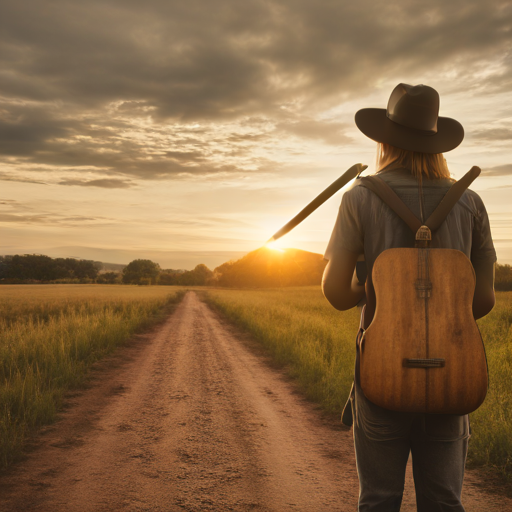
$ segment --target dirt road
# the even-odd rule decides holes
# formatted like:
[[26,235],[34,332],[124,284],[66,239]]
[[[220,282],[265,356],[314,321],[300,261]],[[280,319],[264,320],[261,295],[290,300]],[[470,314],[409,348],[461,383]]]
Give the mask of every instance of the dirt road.
[[[239,332],[221,319],[193,292],[189,292],[170,318],[153,333],[140,337],[97,370],[89,388],[70,399],[60,421],[43,431],[26,459],[0,478],[0,511],[5,512],[45,511],[52,512],[149,511],[350,511],[356,511],[358,487],[351,433],[321,415],[315,407],[304,400],[282,373],[273,369],[250,347]],[[467,511],[512,511],[512,500],[481,491],[476,474],[469,473],[465,490]],[[403,511],[415,510],[410,471]]]

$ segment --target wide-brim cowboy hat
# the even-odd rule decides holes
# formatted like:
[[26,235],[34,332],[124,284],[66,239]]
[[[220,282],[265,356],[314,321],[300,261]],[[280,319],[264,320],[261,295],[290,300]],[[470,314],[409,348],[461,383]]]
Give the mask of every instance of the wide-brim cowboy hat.
[[464,137],[464,129],[458,121],[445,117],[439,117],[439,95],[435,89],[425,85],[414,86],[406,84],[399,84],[393,91],[389,99],[387,109],[375,108],[367,108],[359,110],[355,116],[356,125],[365,135],[377,142],[386,143],[399,148],[411,151],[427,153],[442,153],[452,150],[460,144]]

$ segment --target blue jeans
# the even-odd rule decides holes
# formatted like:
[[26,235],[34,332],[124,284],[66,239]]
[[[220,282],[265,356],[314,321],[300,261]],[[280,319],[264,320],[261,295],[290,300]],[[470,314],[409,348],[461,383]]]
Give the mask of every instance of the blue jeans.
[[410,452],[412,453],[414,482],[418,512],[465,512],[460,500],[470,431],[468,416],[415,414],[390,411],[377,406],[366,399],[360,387],[356,384],[354,393],[351,398],[354,424],[354,435],[357,469],[360,483],[359,512],[394,512],[400,510],[404,486],[406,466]]

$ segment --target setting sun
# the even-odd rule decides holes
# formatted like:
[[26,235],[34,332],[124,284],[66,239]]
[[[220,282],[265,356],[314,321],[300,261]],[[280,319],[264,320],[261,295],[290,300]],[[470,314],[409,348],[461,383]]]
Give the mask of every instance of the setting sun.
[[277,251],[284,253],[285,252],[284,248],[278,247],[278,241],[270,241],[266,243],[264,247]]

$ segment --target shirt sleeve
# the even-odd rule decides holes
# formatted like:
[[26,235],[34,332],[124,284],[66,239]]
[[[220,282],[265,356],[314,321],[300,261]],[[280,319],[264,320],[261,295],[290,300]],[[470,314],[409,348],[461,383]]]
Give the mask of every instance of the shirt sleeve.
[[471,259],[472,263],[479,262],[496,262],[497,258],[491,234],[489,218],[483,202],[479,196],[475,193],[475,202],[477,207],[477,211],[473,228],[472,236]]
[[364,250],[364,232],[362,220],[360,215],[362,202],[361,191],[362,187],[357,186],[347,191],[343,196],[336,222],[323,258],[329,261],[335,253],[342,249],[358,254],[363,254]]

